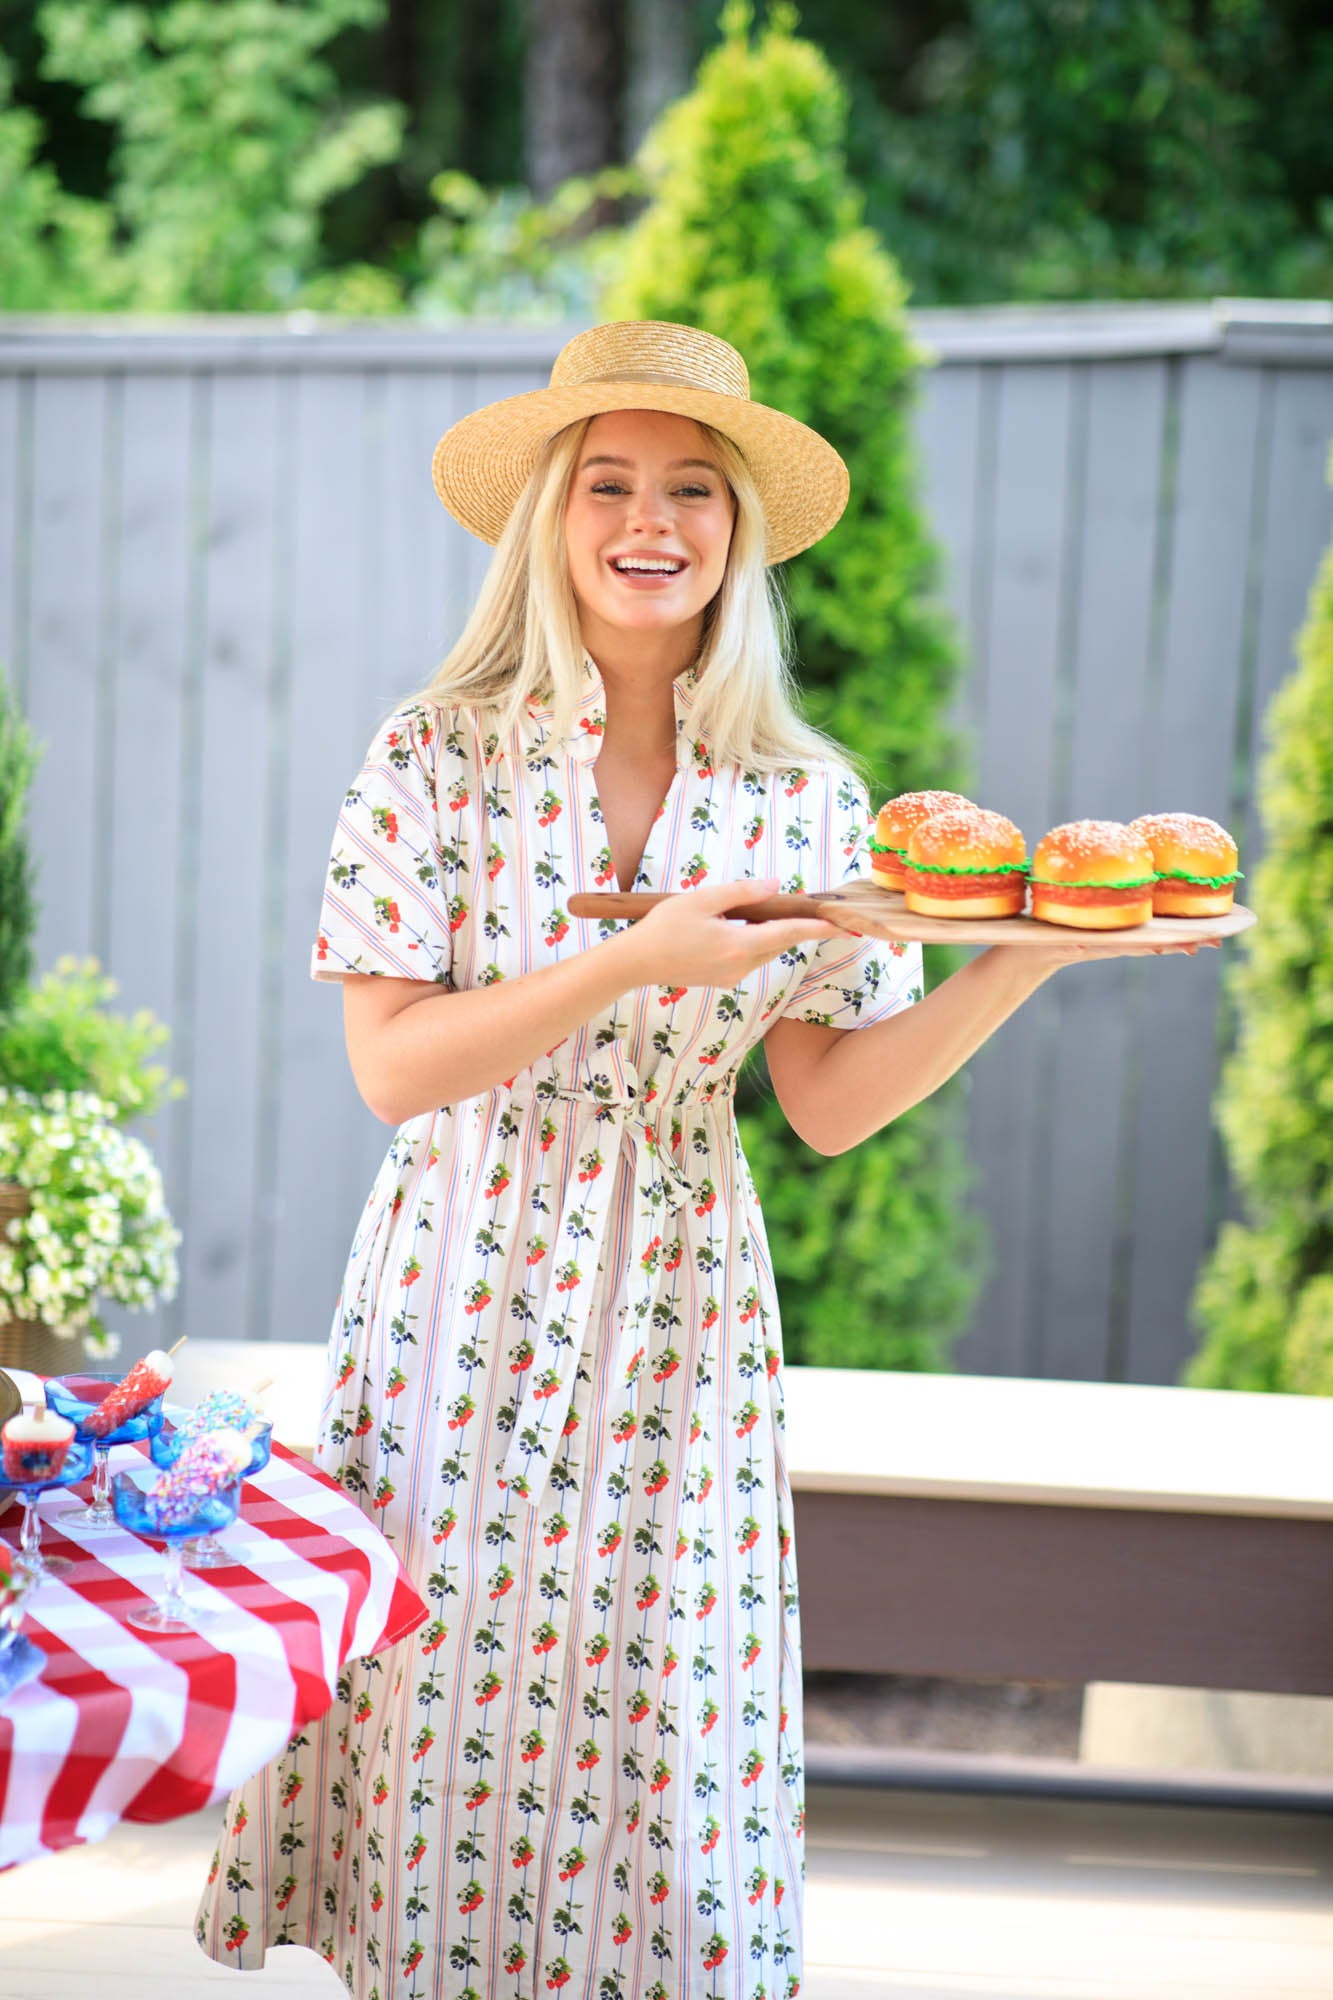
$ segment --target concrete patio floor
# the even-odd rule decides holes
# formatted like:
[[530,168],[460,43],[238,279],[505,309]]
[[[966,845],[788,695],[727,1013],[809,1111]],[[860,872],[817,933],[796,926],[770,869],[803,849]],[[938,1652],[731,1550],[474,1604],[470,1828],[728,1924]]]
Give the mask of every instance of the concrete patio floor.
[[[928,1792],[888,1792],[812,1787],[809,1803],[806,2000],[1206,2000],[1326,2000],[1333,1987],[1333,1817]],[[163,1827],[123,1827],[109,1841],[10,1871],[0,1882],[0,2000],[182,2000],[214,1988],[294,2000],[334,2000],[343,1990],[335,1975],[311,1953],[283,1950],[239,1988],[196,1949],[189,1926],[213,1844],[217,1814],[208,1813]]]

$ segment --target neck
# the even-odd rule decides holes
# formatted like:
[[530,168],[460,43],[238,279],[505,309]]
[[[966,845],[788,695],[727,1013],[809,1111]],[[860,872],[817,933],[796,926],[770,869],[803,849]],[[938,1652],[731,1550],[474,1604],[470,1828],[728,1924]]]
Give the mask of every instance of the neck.
[[628,633],[608,627],[590,632],[585,621],[582,632],[583,642],[599,669],[606,700],[606,740],[666,754],[675,744],[674,680],[696,659],[702,635],[702,617],[663,631]]

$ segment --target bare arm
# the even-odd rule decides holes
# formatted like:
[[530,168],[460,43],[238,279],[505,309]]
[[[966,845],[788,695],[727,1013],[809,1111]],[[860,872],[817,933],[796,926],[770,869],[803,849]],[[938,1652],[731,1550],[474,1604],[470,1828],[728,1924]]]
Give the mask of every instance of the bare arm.
[[833,925],[804,919],[748,924],[723,917],[722,910],[773,892],[774,880],[721,883],[668,899],[640,923],[564,960],[521,977],[460,993],[418,981],[354,974],[344,979],[344,1019],[349,1059],[360,1094],[375,1115],[391,1125],[491,1089],[548,1052],[631,989],[661,984],[734,986],[757,966],[798,944],[842,935]]
[[[1031,947],[991,947],[954,973],[922,1000],[884,1021],[850,1031],[783,1019],[773,1024],[765,1038],[765,1050],[775,1091],[792,1128],[815,1150],[830,1156],[850,1149],[935,1091],[1061,966],[1082,957],[1076,949],[1054,946],[1049,952]],[[1194,945],[1158,947],[1125,947],[1125,955],[1196,950]]]

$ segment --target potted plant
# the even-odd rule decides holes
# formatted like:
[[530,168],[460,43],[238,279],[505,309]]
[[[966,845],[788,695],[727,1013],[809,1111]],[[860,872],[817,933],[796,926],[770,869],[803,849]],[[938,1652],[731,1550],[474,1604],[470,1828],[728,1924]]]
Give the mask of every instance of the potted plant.
[[81,1335],[85,1349],[98,1356],[114,1351],[114,1340],[94,1308],[100,1295],[136,1309],[174,1295],[179,1275],[175,1252],[181,1238],[166,1209],[160,1173],[145,1143],[120,1129],[114,1105],[85,1090],[53,1090],[40,1096],[0,1084],[0,1362],[52,1373],[62,1372],[69,1343]]
[[138,1309],[174,1295],[179,1280],[175,1254],[180,1238],[166,1210],[160,1174],[145,1143],[122,1129],[185,1091],[185,1084],[148,1059],[169,1035],[148,1009],[123,1017],[107,1008],[118,987],[93,958],[62,957],[41,982],[30,984],[35,906],[22,823],[24,795],[37,759],[33,741],[0,675],[0,1145],[0,1365],[18,1365],[49,1374],[68,1366],[68,1344],[80,1336],[91,1355],[110,1356],[117,1344],[94,1308],[99,1294]]

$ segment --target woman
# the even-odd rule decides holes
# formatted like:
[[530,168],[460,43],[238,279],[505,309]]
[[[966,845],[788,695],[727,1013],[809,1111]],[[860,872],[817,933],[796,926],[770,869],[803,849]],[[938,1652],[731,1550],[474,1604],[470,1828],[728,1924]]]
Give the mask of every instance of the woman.
[[[257,1967],[270,1943],[320,1950],[359,2000],[567,1994],[621,2000],[794,1995],[801,1979],[802,1786],[800,1664],[777,1308],[761,1215],[736,1135],[732,1090],[742,1056],[762,1036],[776,1094],[796,1132],[823,1154],[851,1147],[939,1086],[1075,948],[991,949],[920,1001],[920,948],[867,942],[820,921],[741,922],[726,915],[778,886],[825,885],[863,872],[868,799],[840,751],[795,715],[766,568],[826,533],[847,498],[843,461],[805,426],[751,401],[740,355],[695,329],[639,321],[591,329],[561,351],[548,388],[477,411],[440,441],[435,482],[457,518],[499,548],[468,626],[431,685],[381,726],[338,819],[312,972],[342,982],[348,1056],[362,1097],[396,1132],[359,1227],[336,1310],[318,1461],[373,1513],[432,1605],[432,1620],[393,1653],[349,1670],[333,1712],[233,1800],[197,1935],[220,1963]],[[564,907],[574,891],[615,886],[683,891],[634,926],[576,924]]]

